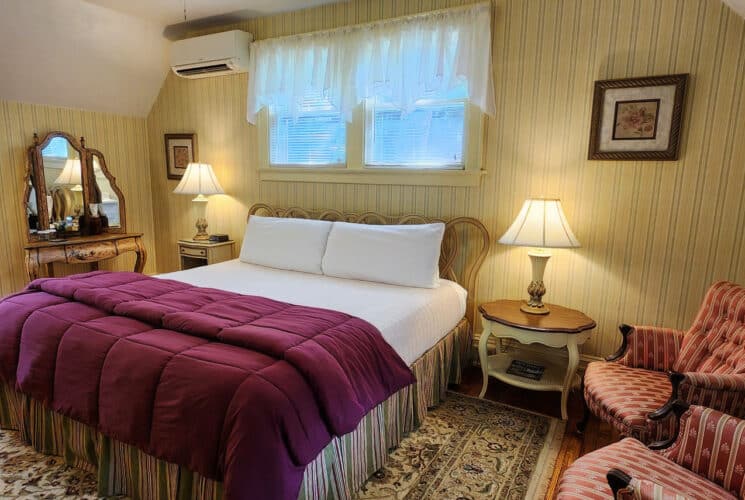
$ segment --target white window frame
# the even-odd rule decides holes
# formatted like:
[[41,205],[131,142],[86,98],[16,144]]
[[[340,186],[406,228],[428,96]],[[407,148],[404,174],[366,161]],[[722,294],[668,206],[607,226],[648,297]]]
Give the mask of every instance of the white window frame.
[[270,163],[270,112],[266,107],[259,113],[256,126],[258,143],[259,171],[259,180],[267,181],[337,183],[401,185],[450,186],[478,186],[486,172],[482,170],[485,114],[477,107],[467,102],[466,109],[464,135],[463,168],[389,166],[381,167],[365,165],[365,141],[368,123],[373,113],[367,104],[363,104],[354,109],[352,121],[347,123],[346,140],[346,164],[333,164],[321,166],[278,165]]
[[363,151],[365,168],[405,169],[418,170],[465,170],[468,145],[468,120],[469,116],[468,100],[464,98],[457,99],[424,99],[417,101],[417,105],[425,106],[458,102],[464,104],[464,126],[462,150],[461,151],[462,162],[458,163],[422,165],[414,166],[394,163],[382,165],[368,162],[368,145],[372,140],[374,125],[375,108],[381,109],[396,110],[395,106],[384,104],[380,104],[376,105],[373,99],[367,101],[365,107],[365,122],[364,147]]
[[[346,168],[346,163],[309,164],[285,163],[287,164],[275,164],[271,163],[271,130],[272,112],[270,108],[266,107],[260,112],[258,125],[260,130],[264,128],[266,133],[260,137],[260,150],[262,145],[266,151],[261,163],[262,167],[287,169],[326,169],[330,168],[337,169],[341,169]],[[347,136],[345,156],[347,163],[349,159],[348,154],[349,140]],[[349,124],[347,124],[347,135],[349,132]]]

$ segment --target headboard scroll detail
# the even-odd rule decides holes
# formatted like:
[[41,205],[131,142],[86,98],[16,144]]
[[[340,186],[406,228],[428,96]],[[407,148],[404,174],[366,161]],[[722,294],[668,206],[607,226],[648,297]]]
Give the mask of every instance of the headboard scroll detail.
[[467,217],[460,217],[449,220],[444,220],[416,215],[388,216],[376,212],[352,213],[330,209],[324,210],[307,210],[299,207],[277,208],[261,202],[250,207],[249,215],[277,217],[313,219],[379,225],[406,224],[424,224],[442,221],[446,226],[442,244],[439,265],[441,277],[457,282],[468,291],[466,315],[473,326],[476,313],[475,295],[479,271],[489,251],[490,237],[486,228],[478,219]]

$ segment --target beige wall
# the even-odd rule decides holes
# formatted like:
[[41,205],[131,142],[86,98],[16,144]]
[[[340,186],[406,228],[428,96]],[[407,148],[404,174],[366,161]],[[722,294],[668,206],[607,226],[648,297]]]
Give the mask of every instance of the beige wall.
[[[0,229],[0,256],[0,296],[19,290],[27,283],[23,257],[23,245],[27,241],[22,200],[27,148],[32,144],[34,131],[42,137],[50,131],[61,130],[78,137],[84,136],[89,147],[102,151],[106,158],[108,168],[115,177],[125,196],[127,208],[127,222],[129,232],[145,232],[145,241],[149,254],[146,272],[154,272],[156,268],[153,240],[154,235],[153,214],[145,119],[108,114],[0,100],[0,186],[4,186],[0,201],[3,225]],[[112,264],[113,268],[132,270],[135,260],[129,255],[116,258]]]
[[[602,355],[612,352],[619,342],[615,327],[620,321],[686,326],[695,313],[708,284],[721,278],[745,282],[745,45],[744,21],[716,0],[496,0],[493,31],[493,56],[498,112],[486,125],[486,175],[480,188],[442,188],[261,182],[257,180],[256,130],[245,122],[246,75],[190,81],[169,75],[147,120],[155,215],[158,232],[158,271],[177,269],[176,239],[192,235],[195,210],[188,197],[171,194],[176,182],[166,180],[162,133],[192,131],[198,133],[200,160],[212,163],[229,196],[212,197],[208,207],[211,232],[226,232],[240,240],[248,205],[261,201],[283,206],[379,211],[392,214],[413,213],[446,217],[466,215],[481,218],[496,239],[509,225],[525,198],[532,195],[561,197],[571,225],[584,246],[578,250],[556,250],[546,272],[547,301],[580,308],[598,321],[597,334],[585,345],[585,354]],[[691,72],[683,130],[680,162],[603,162],[586,160],[593,81],[600,79]],[[238,26],[253,33],[257,39],[334,27],[470,2],[425,0],[370,0],[344,3],[249,21]],[[494,245],[482,271],[477,300],[524,296],[530,273],[527,250]]]

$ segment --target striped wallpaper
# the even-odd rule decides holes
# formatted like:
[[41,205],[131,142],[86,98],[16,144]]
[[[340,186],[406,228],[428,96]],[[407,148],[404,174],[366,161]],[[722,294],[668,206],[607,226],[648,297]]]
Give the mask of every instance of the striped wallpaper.
[[[176,239],[193,235],[197,210],[188,197],[171,194],[177,182],[166,180],[162,134],[169,132],[197,132],[201,160],[212,163],[228,195],[212,197],[207,208],[211,232],[227,232],[240,241],[248,205],[260,201],[279,205],[449,217],[465,215],[482,219],[495,239],[508,227],[526,196],[560,196],[570,223],[584,247],[574,250],[556,250],[548,265],[546,301],[579,308],[597,320],[598,331],[584,347],[585,354],[597,356],[613,352],[620,341],[615,327],[620,321],[685,327],[692,319],[709,283],[723,278],[745,283],[745,22],[717,0],[495,0],[493,30],[493,59],[498,115],[487,122],[485,164],[488,173],[479,188],[465,188],[258,182],[256,131],[244,121],[247,75],[189,81],[169,75],[147,120],[159,272],[177,269]],[[587,152],[593,81],[600,79],[690,72],[691,78],[684,119],[681,160],[676,162],[587,161]],[[252,20],[233,26],[250,31],[258,39],[345,25],[468,3],[455,0],[358,0]],[[477,300],[523,297],[531,274],[526,249],[502,246],[495,243],[482,271]]]
[[[33,133],[38,132],[41,137],[53,130],[65,131],[77,137],[84,136],[89,147],[100,150],[105,156],[107,165],[124,194],[127,208],[127,223],[129,232],[145,232],[145,243],[149,253],[146,272],[154,272],[156,268],[152,199],[149,174],[148,145],[145,119],[126,117],[117,115],[0,100],[0,184],[4,189],[0,202],[3,224],[0,242],[0,255],[5,256],[0,261],[0,296],[17,291],[27,283],[25,271],[23,246],[27,241],[22,200],[27,148],[33,143]],[[100,267],[131,270],[134,266],[133,254],[115,258],[114,263]],[[88,270],[87,266],[75,266],[69,270]]]

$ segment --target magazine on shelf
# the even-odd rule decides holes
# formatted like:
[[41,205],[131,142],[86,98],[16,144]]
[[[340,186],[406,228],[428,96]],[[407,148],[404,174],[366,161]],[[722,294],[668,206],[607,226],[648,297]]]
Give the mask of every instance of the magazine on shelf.
[[520,360],[514,359],[506,371],[506,373],[530,379],[535,380],[540,380],[545,370],[544,366]]

